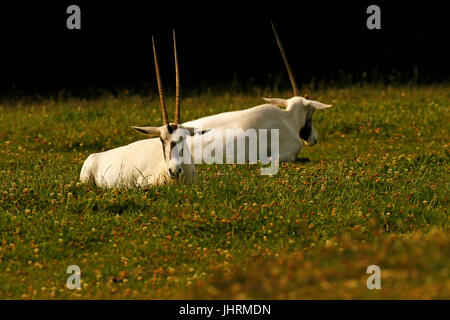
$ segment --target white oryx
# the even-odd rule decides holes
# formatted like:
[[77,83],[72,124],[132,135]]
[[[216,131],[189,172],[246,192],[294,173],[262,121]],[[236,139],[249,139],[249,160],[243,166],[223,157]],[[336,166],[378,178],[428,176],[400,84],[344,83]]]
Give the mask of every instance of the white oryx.
[[[276,30],[272,22],[272,27],[280,50],[287,69],[294,93],[294,97],[289,99],[273,98],[274,99],[263,98],[269,104],[263,104],[249,109],[222,113],[187,122],[182,125],[191,127],[212,129],[212,131],[200,139],[190,139],[190,148],[202,147],[203,149],[215,141],[210,137],[213,135],[219,136],[225,140],[228,139],[235,139],[229,135],[234,134],[231,129],[241,129],[246,132],[249,128],[257,131],[261,129],[279,129],[279,161],[294,161],[305,144],[311,146],[317,143],[317,133],[312,123],[312,117],[315,110],[325,109],[331,107],[331,105],[325,104],[299,96],[299,92],[290,66],[280,39]],[[249,159],[248,152],[250,148],[246,148],[246,159]],[[202,146],[200,146],[194,141],[202,141]],[[223,151],[224,159],[224,164],[226,151]],[[285,107],[284,111],[278,107]],[[270,140],[268,143],[270,151]],[[221,144],[225,146],[226,142]]]
[[152,41],[155,67],[163,121],[165,125],[158,127],[132,127],[137,131],[153,138],[137,141],[128,145],[103,152],[89,155],[82,166],[80,177],[81,182],[93,181],[97,185],[103,187],[126,186],[142,186],[160,184],[172,179],[190,182],[197,176],[193,161],[183,161],[183,148],[186,137],[194,134],[194,128],[185,126],[180,124],[180,86],[175,34],[174,30],[173,35],[176,78],[176,98],[175,123],[169,123],[166,109],[155,46],[153,36]]

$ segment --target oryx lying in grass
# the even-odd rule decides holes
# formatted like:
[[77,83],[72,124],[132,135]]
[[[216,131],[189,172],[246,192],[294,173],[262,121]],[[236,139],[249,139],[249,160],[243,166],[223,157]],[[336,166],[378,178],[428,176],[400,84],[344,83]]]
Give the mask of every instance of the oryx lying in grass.
[[[138,186],[161,184],[171,179],[175,179],[190,182],[197,176],[193,161],[183,161],[183,149],[186,136],[194,135],[194,128],[185,126],[180,124],[180,87],[175,32],[173,34],[176,76],[176,100],[175,123],[169,123],[163,93],[156,51],[153,36],[152,39],[154,60],[164,126],[158,127],[132,127],[137,131],[151,137],[160,137],[158,138],[141,140],[124,146],[100,153],[95,153],[88,156],[83,165],[80,176],[81,182],[93,181],[97,186],[107,187],[140,185]],[[203,134],[206,131],[198,131]]]
[[[234,137],[229,137],[231,130],[227,129],[241,129],[245,131],[249,129],[279,129],[279,161],[294,161],[305,144],[311,146],[317,143],[317,133],[312,123],[312,117],[315,110],[325,109],[331,107],[331,105],[325,104],[302,97],[300,97],[294,77],[279,37],[273,24],[272,23],[273,30],[287,69],[295,96],[289,99],[274,98],[272,99],[264,98],[268,103],[244,110],[222,113],[187,122],[182,124],[191,127],[213,129],[211,133],[201,139],[190,139],[190,147],[194,146],[194,148],[202,147],[203,149],[212,143],[213,139],[207,139],[212,135],[216,135],[224,139]],[[246,159],[249,158],[248,152],[250,148],[246,148]],[[195,141],[202,141],[202,146],[198,145]],[[278,107],[285,107],[284,111]],[[225,150],[221,154],[226,155]],[[221,144],[225,146],[226,142]]]

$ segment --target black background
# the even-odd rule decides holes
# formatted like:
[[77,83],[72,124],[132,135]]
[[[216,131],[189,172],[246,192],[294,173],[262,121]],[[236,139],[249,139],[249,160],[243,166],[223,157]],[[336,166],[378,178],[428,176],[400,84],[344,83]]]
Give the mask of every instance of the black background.
[[[448,307],[448,301],[390,301],[386,300],[380,301],[330,301],[292,300],[288,301],[276,300],[206,300],[136,301],[127,300],[119,301],[48,301],[0,301],[0,306],[3,311],[9,311],[20,318],[41,315],[47,319],[58,319],[71,317],[75,319],[87,314],[94,319],[125,319],[129,318],[166,319],[178,319],[182,320],[197,319],[222,319],[226,320],[243,319],[301,319],[308,315],[313,315],[319,318],[334,318],[359,319],[363,316],[370,319],[385,319],[387,311],[392,317],[403,318],[401,317],[412,318],[416,315],[424,313],[434,318],[445,313],[444,309]],[[271,315],[228,315],[224,317],[220,315],[214,315],[209,318],[205,316],[179,316],[180,307],[185,307],[187,303],[191,306],[204,306],[220,308],[224,305],[232,305],[269,304],[271,308]]]
[[[302,84],[323,82],[336,85],[361,80],[391,82],[436,82],[448,80],[448,13],[444,1],[413,2],[409,1],[286,1],[282,0],[262,1],[101,1],[18,1],[7,4],[2,2],[0,10],[0,90],[3,96],[20,91],[35,94],[53,93],[63,89],[74,94],[83,94],[89,90],[107,89],[113,91],[126,88],[134,92],[156,91],[150,36],[155,35],[163,79],[166,89],[173,87],[174,70],[171,31],[176,28],[183,89],[188,90],[234,84],[246,89],[253,85],[272,86],[278,82],[287,87],[288,79],[270,25],[270,20],[274,21],[285,47],[298,82]],[[66,29],[67,7],[75,3],[81,7],[81,30]],[[367,6],[377,4],[381,9],[381,30],[370,30],[366,28]]]

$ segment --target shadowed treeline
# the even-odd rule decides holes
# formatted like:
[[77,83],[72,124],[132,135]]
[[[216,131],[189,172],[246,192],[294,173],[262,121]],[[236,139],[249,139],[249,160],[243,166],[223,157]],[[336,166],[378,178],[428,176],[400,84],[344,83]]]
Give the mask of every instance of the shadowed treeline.
[[[79,1],[37,2],[19,1],[3,5],[0,32],[2,47],[0,54],[0,92],[3,97],[19,93],[34,94],[54,93],[63,90],[79,96],[102,90],[114,91],[125,88],[133,92],[146,93],[155,89],[150,36],[156,36],[164,84],[168,90],[173,87],[174,79],[171,32],[176,27],[178,37],[182,84],[183,90],[227,86],[231,84],[243,90],[256,86],[288,88],[287,76],[268,21],[273,20],[280,34],[299,83],[317,86],[324,82],[333,85],[337,83],[375,82],[427,83],[448,80],[445,14],[442,2],[431,2],[426,5],[402,1],[391,3],[382,1],[377,3],[381,9],[381,30],[368,30],[366,25],[368,1],[357,2],[307,1],[296,2],[278,1],[177,2],[173,3],[129,1],[125,4],[102,1],[90,2]],[[66,7],[75,3],[81,7],[81,30],[67,30],[66,25]]]

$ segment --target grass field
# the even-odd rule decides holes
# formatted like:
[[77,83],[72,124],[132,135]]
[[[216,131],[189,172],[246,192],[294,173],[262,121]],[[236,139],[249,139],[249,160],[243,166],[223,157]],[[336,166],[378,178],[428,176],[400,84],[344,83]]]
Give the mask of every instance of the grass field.
[[[2,102],[0,109],[0,299],[79,299],[242,298],[278,299],[357,298],[367,299],[412,298],[450,298],[450,235],[448,231],[450,86],[443,85],[416,87],[353,86],[340,89],[327,88],[308,92],[315,100],[334,104],[334,108],[314,113],[314,123],[319,135],[317,146],[303,149],[299,156],[311,160],[283,164],[276,176],[261,176],[256,165],[202,165],[197,167],[199,178],[197,183],[188,186],[170,185],[146,189],[124,189],[108,190],[82,185],[78,181],[81,165],[88,154],[117,147],[142,138],[129,125],[159,125],[161,121],[157,99],[123,93],[90,100],[71,98],[33,101],[23,98],[13,102]],[[289,97],[291,92],[254,91],[244,94],[201,94],[184,98],[182,119],[186,121],[224,111],[241,109],[262,103],[261,96]],[[66,289],[68,265],[79,265],[82,275],[82,290]],[[381,290],[368,290],[366,267],[377,264],[381,269]]]

